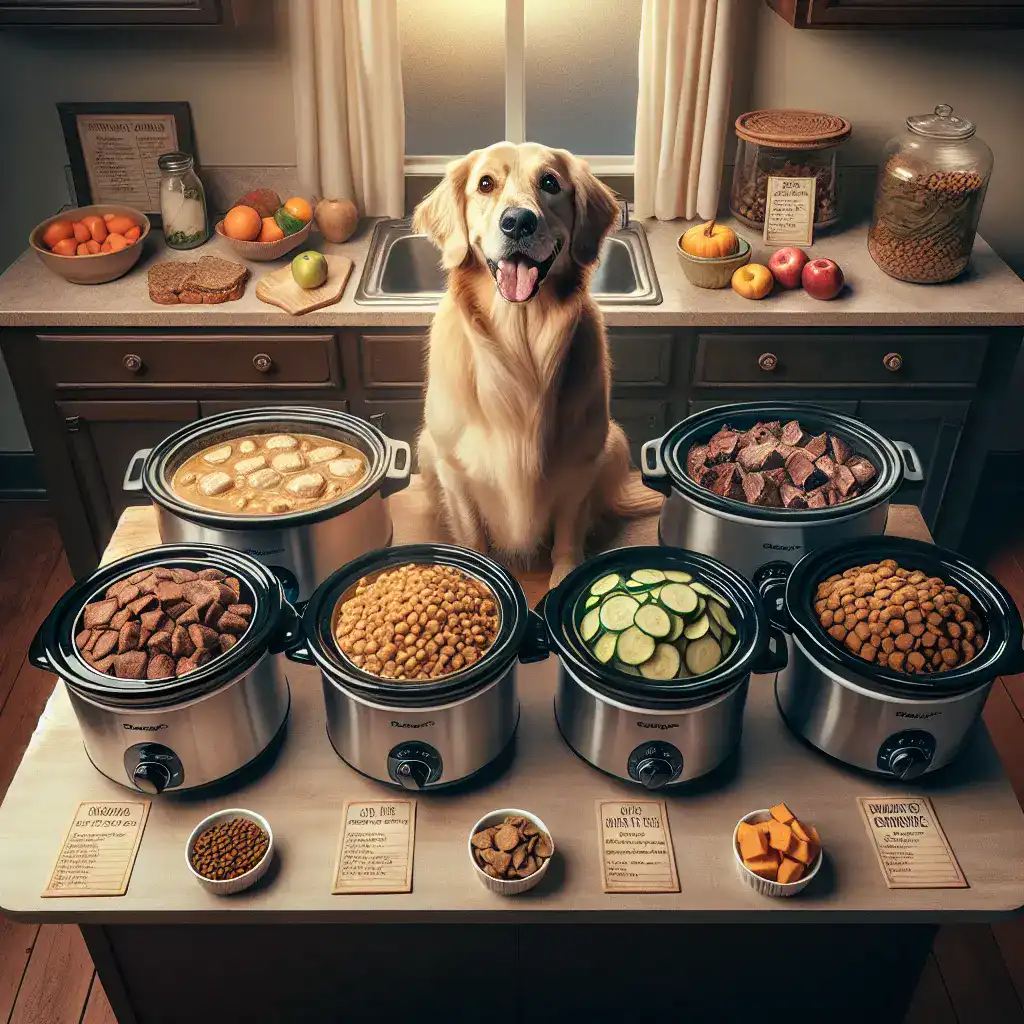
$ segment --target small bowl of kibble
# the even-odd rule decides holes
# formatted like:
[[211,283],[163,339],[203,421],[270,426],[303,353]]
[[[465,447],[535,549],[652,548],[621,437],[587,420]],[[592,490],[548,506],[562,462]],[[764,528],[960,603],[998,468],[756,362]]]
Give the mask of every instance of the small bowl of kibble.
[[237,807],[216,812],[201,821],[192,832],[186,844],[186,863],[190,872],[205,889],[218,895],[230,895],[250,888],[267,872],[273,857],[273,834],[267,819],[255,812]]
[[537,885],[546,873],[554,853],[554,844],[549,830],[542,820],[532,813],[519,809],[507,808],[494,811],[479,819],[470,832],[468,843],[469,856],[478,880],[491,891],[503,896],[512,896],[528,891]]

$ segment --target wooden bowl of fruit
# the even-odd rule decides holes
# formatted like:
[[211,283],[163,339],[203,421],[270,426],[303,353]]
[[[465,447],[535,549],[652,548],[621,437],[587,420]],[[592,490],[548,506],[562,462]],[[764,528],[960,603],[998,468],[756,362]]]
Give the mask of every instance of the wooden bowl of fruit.
[[150,221],[143,213],[130,207],[114,204],[96,204],[65,211],[40,223],[29,235],[29,244],[48,268],[72,283],[85,284],[100,284],[115,280],[126,273],[138,262],[143,250],[143,244],[150,231]]
[[312,222],[312,209],[310,203],[302,197],[292,197],[282,204],[278,201],[276,209],[270,210],[278,196],[270,190],[262,189],[248,194],[226,213],[225,218],[216,224],[216,233],[225,239],[234,251],[246,260],[267,261],[280,258],[304,242],[310,234]]

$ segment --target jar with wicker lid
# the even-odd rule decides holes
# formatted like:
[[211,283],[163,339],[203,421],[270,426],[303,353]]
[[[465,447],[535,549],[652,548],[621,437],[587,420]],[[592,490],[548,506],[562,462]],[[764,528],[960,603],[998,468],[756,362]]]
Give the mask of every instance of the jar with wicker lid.
[[738,143],[733,176],[730,207],[733,214],[751,227],[762,229],[764,224],[769,177],[812,177],[816,179],[814,229],[830,227],[839,220],[839,196],[836,155],[838,148],[851,134],[851,124],[843,118],[823,112],[789,109],[765,109],[748,112],[737,118],[735,127]]
[[931,113],[907,118],[907,131],[888,142],[876,192],[873,216],[868,236],[868,251],[878,266],[893,278],[916,283],[938,283],[953,279],[967,268],[994,159],[989,147],[975,135],[975,124],[954,114],[951,107],[942,103]]

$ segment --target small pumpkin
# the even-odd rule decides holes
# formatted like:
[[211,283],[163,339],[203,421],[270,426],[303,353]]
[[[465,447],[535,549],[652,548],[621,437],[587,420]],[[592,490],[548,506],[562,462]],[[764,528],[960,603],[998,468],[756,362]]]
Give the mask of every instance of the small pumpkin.
[[738,252],[739,244],[737,236],[731,228],[718,224],[713,219],[703,224],[692,227],[683,234],[681,245],[683,251],[690,255],[703,258],[718,258],[732,256]]

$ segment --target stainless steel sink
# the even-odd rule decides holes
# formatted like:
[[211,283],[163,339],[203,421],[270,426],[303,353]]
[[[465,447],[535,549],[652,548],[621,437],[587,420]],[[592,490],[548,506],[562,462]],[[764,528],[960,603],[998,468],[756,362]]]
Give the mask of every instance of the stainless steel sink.
[[[375,225],[366,261],[355,296],[356,304],[432,308],[438,304],[445,290],[445,275],[439,264],[439,252],[424,235],[414,233],[409,219],[380,221]],[[641,225],[631,223],[609,236],[604,244],[600,261],[591,283],[591,293],[601,306],[661,304],[662,298],[645,233]]]

